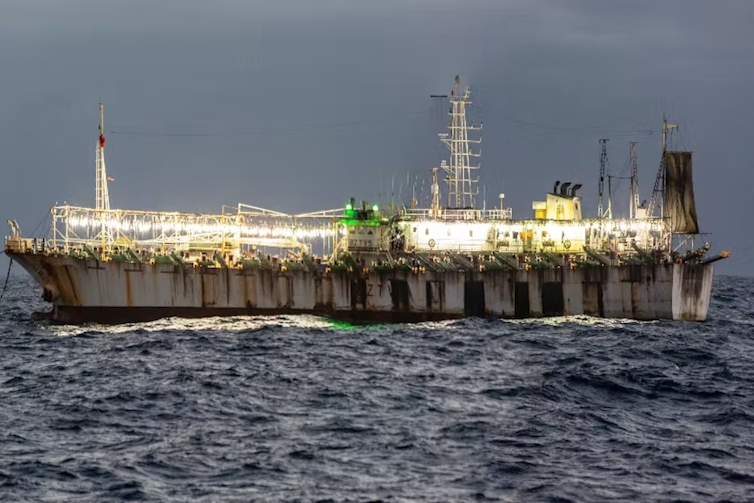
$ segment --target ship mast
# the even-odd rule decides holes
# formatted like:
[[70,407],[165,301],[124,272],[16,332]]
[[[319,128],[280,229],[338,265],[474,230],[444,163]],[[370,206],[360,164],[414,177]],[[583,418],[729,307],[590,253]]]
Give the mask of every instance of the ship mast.
[[109,210],[110,208],[104,152],[105,147],[104,124],[104,106],[100,101],[99,106],[100,117],[99,136],[96,148],[96,209],[101,210]]
[[659,205],[660,207],[660,218],[664,218],[664,205],[662,199],[665,192],[665,155],[667,150],[668,138],[669,134],[673,129],[677,129],[677,125],[668,123],[664,116],[663,118],[662,141],[662,154],[660,166],[656,178],[652,196],[649,205],[647,213],[647,217],[653,217],[655,207]]
[[105,248],[107,239],[106,218],[105,212],[110,208],[104,152],[105,147],[104,124],[104,105],[99,101],[100,122],[99,127],[99,137],[96,146],[96,208],[99,212],[102,226],[101,231],[101,236],[103,251]]
[[606,175],[607,155],[607,143],[608,139],[600,139],[599,141],[601,149],[600,158],[600,170],[599,189],[598,212],[598,218],[602,219],[607,215],[608,219],[612,219],[611,194],[612,196],[611,187],[611,182],[609,172],[608,175],[608,210],[603,211],[604,180]]
[[637,217],[640,204],[638,180],[638,167],[636,150],[635,148],[636,142],[630,142],[631,181],[631,187],[630,218],[633,219]]
[[448,172],[447,180],[448,186],[448,207],[459,208],[474,208],[474,196],[478,194],[478,189],[473,186],[479,179],[471,177],[471,171],[479,169],[480,165],[470,166],[470,157],[479,157],[482,152],[471,152],[470,143],[481,143],[481,138],[477,140],[471,140],[468,136],[468,130],[480,130],[482,126],[466,125],[466,105],[470,104],[468,88],[464,89],[461,96],[460,77],[456,76],[454,89],[451,93],[450,99],[451,107],[449,113],[452,119],[449,128],[451,132],[449,139],[447,134],[440,134],[441,139],[450,150],[450,164],[441,166]]

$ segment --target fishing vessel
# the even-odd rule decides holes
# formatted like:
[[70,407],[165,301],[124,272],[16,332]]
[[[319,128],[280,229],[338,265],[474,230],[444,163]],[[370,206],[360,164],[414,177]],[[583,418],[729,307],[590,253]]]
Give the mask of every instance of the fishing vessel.
[[470,317],[527,318],[582,315],[612,318],[704,321],[707,316],[713,279],[713,263],[729,256],[728,251],[712,255],[709,242],[696,246],[700,234],[694,199],[691,152],[669,149],[676,126],[663,121],[661,162],[650,203],[640,203],[635,148],[631,146],[630,218],[613,218],[611,189],[605,192],[606,140],[601,140],[598,214],[586,219],[582,213],[582,184],[556,181],[524,218],[515,219],[502,194],[495,209],[479,209],[474,146],[482,141],[473,137],[483,127],[466,121],[470,94],[457,77],[449,98],[449,133],[441,135],[450,157],[427,173],[431,178],[431,203],[423,209],[412,203],[390,208],[348,197],[337,209],[294,215],[244,204],[224,208],[218,215],[114,209],[110,207],[105,157],[104,108],[100,102],[100,134],[95,148],[96,170],[95,207],[54,206],[51,210],[51,232],[44,238],[25,237],[13,219],[8,222],[12,233],[5,238],[5,253],[34,277],[51,309],[33,317],[66,324],[139,322],[169,317],[311,314],[353,321],[412,322]]

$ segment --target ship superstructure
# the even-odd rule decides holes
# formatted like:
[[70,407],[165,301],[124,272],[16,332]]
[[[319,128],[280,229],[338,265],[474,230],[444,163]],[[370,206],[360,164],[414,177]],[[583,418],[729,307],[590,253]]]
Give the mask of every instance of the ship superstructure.
[[[208,316],[250,314],[312,313],[354,320],[420,321],[473,316],[530,317],[558,315],[587,315],[641,319],[705,320],[713,277],[712,262],[728,256],[726,252],[709,257],[710,244],[694,247],[699,230],[694,201],[690,153],[669,149],[666,137],[677,126],[663,122],[663,156],[650,204],[640,204],[635,146],[631,146],[630,218],[612,219],[612,190],[604,194],[606,141],[602,140],[598,218],[583,218],[581,183],[555,181],[543,200],[533,202],[529,217],[515,220],[501,193],[497,208],[477,209],[480,138],[474,138],[483,125],[470,123],[465,116],[470,94],[457,77],[449,101],[449,133],[440,136],[449,151],[449,159],[431,170],[431,205],[421,209],[412,204],[386,211],[377,204],[350,200],[341,208],[302,214],[288,214],[239,203],[215,215],[111,209],[105,166],[104,109],[100,103],[100,126],[96,149],[96,208],[56,206],[51,209],[51,234],[45,239],[24,238],[14,221],[5,243],[6,254],[23,266],[40,284],[53,309],[44,316],[58,322],[113,322],[147,320],[168,316]],[[437,173],[446,173],[444,198]]]

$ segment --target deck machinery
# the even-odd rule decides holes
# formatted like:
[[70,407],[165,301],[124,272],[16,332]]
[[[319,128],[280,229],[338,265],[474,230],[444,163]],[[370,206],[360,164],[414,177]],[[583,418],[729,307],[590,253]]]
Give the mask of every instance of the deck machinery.
[[[514,219],[501,194],[498,208],[477,209],[477,171],[474,133],[483,127],[467,123],[466,111],[470,94],[457,77],[450,97],[449,133],[440,136],[449,151],[449,158],[431,171],[431,207],[418,209],[415,204],[387,209],[351,198],[342,208],[296,215],[240,204],[215,215],[111,209],[105,164],[104,109],[100,103],[100,135],[96,145],[96,208],[56,206],[51,209],[51,234],[46,238],[25,238],[15,221],[10,221],[11,235],[5,238],[5,252],[35,278],[53,309],[33,316],[59,323],[114,323],[144,321],[173,316],[194,317],[308,313],[354,321],[412,322],[478,316],[517,318],[581,315],[643,320],[666,319],[704,321],[707,316],[715,262],[730,255],[726,252],[711,256],[709,243],[694,247],[699,231],[693,192],[691,153],[667,148],[675,125],[663,122],[663,153],[651,203],[640,206],[634,161],[630,219],[612,219],[611,200],[597,218],[583,218],[579,184],[557,182],[543,200],[533,202],[531,218]],[[447,204],[443,205],[438,172],[445,173]]]

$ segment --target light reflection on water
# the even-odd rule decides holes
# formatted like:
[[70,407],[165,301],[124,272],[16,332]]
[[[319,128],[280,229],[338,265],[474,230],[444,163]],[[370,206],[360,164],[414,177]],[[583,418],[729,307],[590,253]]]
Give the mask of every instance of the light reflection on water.
[[627,319],[611,319],[583,316],[571,316],[544,318],[514,319],[502,319],[492,318],[486,319],[472,318],[404,324],[375,323],[371,324],[354,324],[344,321],[310,315],[279,315],[277,316],[248,316],[193,318],[167,318],[150,322],[113,325],[90,324],[84,325],[51,325],[41,322],[39,326],[43,331],[61,337],[77,336],[86,333],[120,334],[137,331],[156,332],[185,331],[198,332],[222,332],[228,334],[251,331],[267,328],[293,328],[327,330],[337,332],[361,332],[397,328],[413,328],[427,330],[455,330],[477,324],[484,324],[491,320],[495,323],[515,325],[526,325],[536,328],[542,327],[575,326],[602,328],[617,328],[627,325],[655,324],[659,321],[639,321]]
[[113,325],[90,324],[84,325],[48,325],[44,329],[58,336],[75,336],[84,333],[99,332],[109,334],[118,334],[137,331],[156,332],[176,331],[205,332],[213,332],[234,333],[257,330],[263,328],[282,328],[327,329],[334,325],[323,318],[306,315],[297,315],[293,316],[248,316],[193,318],[166,318],[150,322]]

